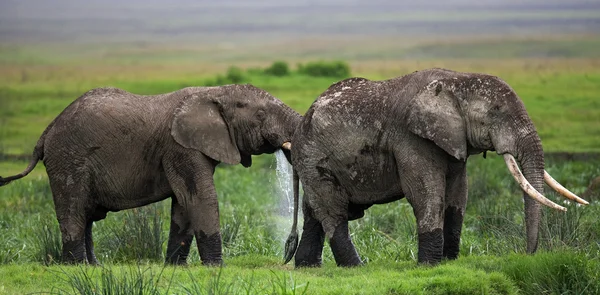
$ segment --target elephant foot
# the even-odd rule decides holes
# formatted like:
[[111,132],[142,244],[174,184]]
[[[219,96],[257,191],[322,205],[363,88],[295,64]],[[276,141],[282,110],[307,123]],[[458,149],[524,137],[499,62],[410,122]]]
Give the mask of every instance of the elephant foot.
[[167,265],[180,266],[186,266],[187,264],[187,256],[185,257],[181,257],[177,256],[175,257],[167,258],[165,261],[166,266]]
[[61,261],[62,264],[70,265],[83,264],[88,264],[88,261],[85,259],[81,259],[75,258],[71,255],[67,255],[63,253],[63,258]]
[[455,259],[458,257],[460,244],[461,231],[463,219],[462,209],[453,206],[449,206],[445,211],[444,228],[443,253],[443,258],[450,259]]
[[199,253],[203,265],[218,266],[223,265],[222,256],[221,235],[219,231],[209,236],[207,236],[204,232],[200,232],[197,236],[197,241]]
[[208,261],[204,260],[202,261],[202,265],[210,267],[224,267],[225,265],[223,261],[224,260],[212,260]]
[[435,265],[441,261],[443,248],[443,233],[442,229],[437,228],[432,231],[423,233],[419,233],[418,238],[418,243],[419,247],[418,254],[418,263],[422,264]]
[[304,227],[300,241],[295,254],[295,268],[308,267],[320,267],[322,264],[322,253],[324,245],[325,235],[321,224],[313,218],[309,216],[310,217],[306,217]]
[[83,239],[79,241],[66,241],[68,242],[63,241],[62,263],[67,264],[83,264],[88,263],[84,244]]
[[314,268],[321,267],[322,263],[322,261],[319,256],[319,258],[317,260],[313,260],[301,259],[296,258],[295,263],[295,268]]
[[330,245],[336,262],[338,266],[345,267],[350,267],[362,265],[362,261],[361,261],[355,248],[350,238],[348,228],[348,222],[343,222],[337,226],[332,238],[330,240]]
[[88,259],[88,264],[92,266],[101,266],[101,265],[95,257],[92,259]]
[[187,258],[189,254],[191,244],[193,239],[193,235],[183,235],[177,234],[177,229],[173,233],[173,229],[169,236],[169,238],[166,255],[165,264],[176,265],[187,265]]

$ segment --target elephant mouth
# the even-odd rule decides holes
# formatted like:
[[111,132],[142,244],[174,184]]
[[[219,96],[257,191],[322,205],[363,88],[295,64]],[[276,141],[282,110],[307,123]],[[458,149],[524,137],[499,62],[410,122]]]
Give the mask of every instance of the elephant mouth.
[[285,153],[285,151],[290,152],[291,150],[291,144],[288,140],[282,143],[275,143],[271,141],[267,140],[264,140],[261,146],[260,146],[251,154],[257,154],[255,155],[264,154],[271,154],[275,152],[280,149],[282,149]]
[[260,147],[252,154],[274,154],[277,150],[281,149],[286,157],[286,158],[291,165],[291,150],[292,146],[290,141],[283,140],[277,139],[279,140],[271,140],[265,139]]

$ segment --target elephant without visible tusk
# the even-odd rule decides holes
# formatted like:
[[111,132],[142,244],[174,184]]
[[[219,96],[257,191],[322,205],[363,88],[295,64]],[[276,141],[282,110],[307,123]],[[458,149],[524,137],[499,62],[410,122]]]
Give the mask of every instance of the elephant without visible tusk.
[[[563,211],[568,211],[565,207],[559,205],[553,202],[537,191],[527,180],[521,172],[514,157],[510,154],[504,154],[504,159],[507,166],[513,176],[523,190],[531,197],[541,203],[551,208]],[[553,178],[544,169],[544,181],[552,188],[563,196],[584,205],[588,205],[589,203],[571,192],[565,188]]]

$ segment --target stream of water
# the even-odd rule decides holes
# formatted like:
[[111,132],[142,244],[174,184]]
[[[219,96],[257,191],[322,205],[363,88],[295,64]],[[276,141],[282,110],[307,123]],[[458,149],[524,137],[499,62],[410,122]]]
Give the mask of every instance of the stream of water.
[[292,166],[288,162],[282,150],[281,149],[275,152],[276,160],[276,171],[280,193],[286,198],[280,201],[287,201],[287,212],[281,212],[285,215],[290,215],[293,211],[293,173]]

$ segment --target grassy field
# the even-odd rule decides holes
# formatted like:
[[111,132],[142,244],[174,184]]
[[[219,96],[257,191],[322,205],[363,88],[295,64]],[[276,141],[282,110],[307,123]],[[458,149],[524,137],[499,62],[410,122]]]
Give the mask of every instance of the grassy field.
[[[375,79],[385,79],[409,73],[416,70],[432,67],[443,67],[464,71],[486,72],[499,76],[508,82],[521,97],[541,136],[546,151],[570,151],[581,152],[600,151],[600,100],[597,96],[600,86],[600,59],[581,59],[476,59],[462,60],[458,59],[415,61],[405,60],[381,61],[358,61],[351,63],[354,75]],[[165,65],[62,65],[9,65],[0,67],[0,124],[7,127],[0,131],[0,150],[7,154],[28,154],[47,124],[71,102],[86,91],[94,87],[115,86],[135,93],[149,94],[173,91],[187,86],[202,85],[217,73],[224,73],[228,66],[202,63],[187,65],[165,63]],[[261,75],[247,75],[247,81],[270,92],[281,99],[301,113],[305,111],[319,94],[339,78],[318,78],[296,75],[279,78]],[[234,65],[247,69],[266,67],[268,63],[243,63]]]
[[[585,208],[569,204],[567,214],[545,210],[541,235],[540,252],[533,256],[524,256],[523,217],[521,196],[499,156],[473,158],[469,164],[470,196],[461,245],[460,260],[444,262],[438,268],[416,266],[417,245],[415,223],[411,207],[404,201],[372,207],[363,219],[351,223],[352,238],[367,266],[351,269],[337,268],[327,244],[324,253],[324,266],[320,269],[293,270],[292,265],[282,265],[283,245],[291,222],[285,198],[278,192],[272,158],[265,159],[262,165],[248,170],[241,167],[220,167],[215,176],[220,205],[226,267],[222,269],[201,267],[196,249],[192,250],[189,267],[175,269],[161,265],[167,233],[169,201],[138,209],[111,214],[94,227],[97,255],[103,267],[68,266],[56,265],[52,262],[60,255],[58,228],[54,216],[50,192],[45,178],[28,178],[7,186],[0,191],[0,284],[0,291],[9,294],[20,294],[43,291],[65,294],[101,294],[79,291],[73,288],[128,288],[128,293],[133,293],[136,281],[159,291],[143,294],[304,294],[359,294],[515,294],[519,291],[526,294],[595,294],[600,292],[600,228],[596,220],[600,210],[597,201]],[[600,174],[600,159],[583,162],[550,159],[546,168],[563,183],[579,194],[585,189],[587,179]],[[547,190],[547,195],[556,201],[561,199]]]
[[[168,230],[169,201],[113,214],[94,226],[96,253],[103,267],[67,266],[54,264],[59,255],[60,240],[50,192],[42,164],[28,177],[0,189],[0,294],[22,294],[40,292],[61,294],[118,294],[238,294],[600,294],[600,224],[596,221],[600,211],[598,200],[584,208],[569,203],[567,214],[545,210],[538,255],[524,256],[525,246],[521,192],[498,156],[474,157],[469,160],[469,198],[459,259],[434,267],[416,266],[416,226],[411,207],[404,200],[370,208],[363,219],[351,223],[352,238],[366,266],[349,269],[337,268],[326,244],[323,268],[294,270],[292,265],[282,265],[283,245],[291,225],[287,200],[277,188],[274,156],[259,156],[250,170],[239,166],[218,166],[215,176],[220,208],[225,262],[225,268],[208,268],[200,265],[197,250],[193,248],[189,267],[173,268],[162,265]],[[166,92],[193,85],[202,85],[227,71],[231,65],[244,68],[245,80],[269,91],[303,114],[315,98],[338,78],[317,78],[296,74],[279,78],[257,74],[257,68],[264,68],[272,62],[260,58],[232,63],[226,60],[211,62],[194,58],[195,49],[183,48],[169,50],[147,49],[146,55],[125,51],[104,61],[104,55],[87,49],[70,58],[64,53],[53,58],[38,47],[15,51],[4,45],[0,50],[0,152],[6,159],[0,161],[0,175],[12,175],[25,169],[24,161],[46,125],[72,101],[90,88],[111,85],[142,94]],[[376,79],[387,79],[431,66],[495,74],[506,80],[522,98],[540,134],[547,157],[547,170],[575,193],[582,193],[592,178],[600,175],[600,131],[600,59],[583,54],[578,58],[499,58],[394,59],[388,57],[349,60],[353,75]],[[586,153],[580,160],[554,156],[551,152]],[[305,57],[288,60],[294,70],[297,62],[307,62]],[[547,188],[547,196],[555,200],[561,199]],[[182,51],[191,50],[189,55],[178,55]]]

